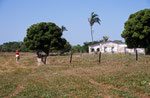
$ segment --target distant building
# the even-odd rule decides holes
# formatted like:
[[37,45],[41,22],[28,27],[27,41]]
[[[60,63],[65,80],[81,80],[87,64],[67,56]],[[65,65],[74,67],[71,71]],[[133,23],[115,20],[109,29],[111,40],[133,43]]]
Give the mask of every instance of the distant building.
[[112,41],[105,41],[107,42],[103,42],[91,45],[87,46],[89,47],[89,54],[91,54],[95,52],[110,53],[129,53],[134,54],[136,50],[137,50],[139,54],[140,53],[141,54],[145,54],[145,49],[144,48],[140,48],[132,49],[127,48],[127,45],[125,43]]

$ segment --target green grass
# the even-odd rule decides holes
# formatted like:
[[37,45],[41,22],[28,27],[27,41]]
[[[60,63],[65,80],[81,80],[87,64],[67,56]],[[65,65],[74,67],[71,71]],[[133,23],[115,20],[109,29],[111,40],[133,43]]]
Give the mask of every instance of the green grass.
[[110,94],[121,97],[128,98],[139,98],[139,96],[138,96],[133,93],[129,92],[125,90],[120,90],[112,88],[110,90]]
[[37,66],[36,55],[31,53],[22,53],[19,63],[16,63],[14,57],[15,55],[12,53],[1,53],[0,60],[0,97],[8,97],[19,98],[25,97],[32,98],[34,97],[51,98],[55,97],[60,98],[66,98],[70,97],[85,98],[93,97],[97,98],[112,97],[135,98],[139,97],[150,97],[150,56],[139,55],[139,59],[137,62],[135,59],[135,55],[121,54],[102,54],[101,64],[98,63],[98,55],[92,56],[94,55],[83,54],[82,58],[79,54],[73,55],[73,59],[71,65],[69,62],[69,56],[49,56],[47,59],[47,64],[45,65]]

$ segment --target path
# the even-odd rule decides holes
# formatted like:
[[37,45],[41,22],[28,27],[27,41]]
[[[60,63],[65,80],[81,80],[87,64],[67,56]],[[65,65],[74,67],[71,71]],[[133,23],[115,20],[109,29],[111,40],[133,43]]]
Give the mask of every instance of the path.
[[0,66],[4,66],[8,65],[9,62],[13,60],[11,59],[10,58],[7,62]]
[[16,95],[21,91],[24,89],[24,85],[23,84],[19,84],[21,85],[17,85],[19,86],[9,95],[3,98],[10,98]]

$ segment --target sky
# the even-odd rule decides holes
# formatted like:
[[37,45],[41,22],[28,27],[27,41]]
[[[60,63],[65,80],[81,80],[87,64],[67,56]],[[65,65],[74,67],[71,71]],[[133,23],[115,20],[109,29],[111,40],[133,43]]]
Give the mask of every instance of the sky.
[[124,24],[127,20],[129,16],[129,15],[141,10],[146,9],[150,9],[150,0],[0,0],[0,45],[6,42],[19,41],[23,41],[24,37],[25,37],[27,32],[25,31],[33,24],[35,24],[41,22],[52,22],[59,26],[60,28],[63,24],[67,29],[68,31],[64,32],[63,36],[62,37],[66,39],[72,45],[76,45],[78,44],[83,45],[84,42],[88,42],[91,41],[90,26],[88,20],[89,17],[90,19],[91,12],[98,14],[100,19],[101,19],[101,25],[100,25],[96,23],[93,25],[94,34],[93,32],[94,40],[94,41],[98,41],[102,39],[103,36],[108,36],[111,38],[108,40],[120,40],[124,41],[124,40],[121,36],[121,34],[124,29]]

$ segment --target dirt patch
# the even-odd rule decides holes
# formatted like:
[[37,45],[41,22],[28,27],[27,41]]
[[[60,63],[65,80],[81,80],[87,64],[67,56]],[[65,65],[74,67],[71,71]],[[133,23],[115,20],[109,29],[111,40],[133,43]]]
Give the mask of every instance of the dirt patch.
[[4,66],[8,65],[9,62],[13,60],[11,59],[10,59],[4,64],[0,66]]
[[[102,91],[106,94],[108,93],[110,88],[113,88],[118,90],[118,88],[115,88],[115,87],[111,85],[107,85],[102,83],[99,83],[93,80],[94,79],[89,79],[89,82],[94,85],[99,86],[100,86]],[[113,96],[107,95],[103,95],[104,98],[111,98]]]

